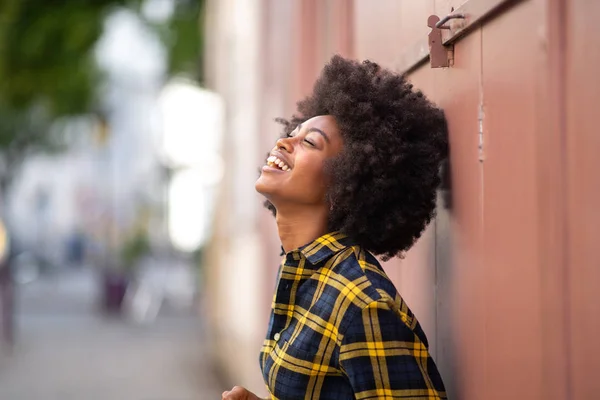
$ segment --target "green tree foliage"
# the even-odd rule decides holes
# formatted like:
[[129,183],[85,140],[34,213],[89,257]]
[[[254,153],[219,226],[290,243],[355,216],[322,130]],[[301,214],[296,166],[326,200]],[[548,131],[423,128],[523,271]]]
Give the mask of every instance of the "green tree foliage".
[[173,75],[184,74],[200,82],[202,81],[203,51],[203,37],[201,33],[204,27],[204,0],[174,0],[176,5],[173,15],[170,20],[163,24],[154,25],[168,51],[168,67],[169,73]]
[[177,7],[175,14],[170,22],[170,28],[173,33],[173,38],[169,46],[169,70],[173,73],[185,72],[202,82],[203,50],[203,43],[202,38],[204,1],[200,0],[183,2]]
[[[104,18],[112,7],[123,6],[138,7],[141,0],[0,0],[0,191],[3,192],[21,161],[32,152],[52,149],[56,144],[55,138],[48,133],[51,123],[62,117],[87,113],[94,109],[96,99],[94,93],[101,75],[93,59],[93,50],[102,33]],[[169,69],[171,73],[185,73],[201,80],[201,14],[204,2],[200,0],[176,0],[174,17],[164,25],[156,27],[169,51]]]
[[3,188],[18,165],[30,152],[50,148],[53,142],[49,132],[50,123],[60,117],[85,113],[91,109],[94,99],[94,90],[100,74],[94,63],[92,51],[102,32],[104,17],[111,6],[124,5],[127,0],[0,0],[0,158],[3,167],[0,173],[0,182]]

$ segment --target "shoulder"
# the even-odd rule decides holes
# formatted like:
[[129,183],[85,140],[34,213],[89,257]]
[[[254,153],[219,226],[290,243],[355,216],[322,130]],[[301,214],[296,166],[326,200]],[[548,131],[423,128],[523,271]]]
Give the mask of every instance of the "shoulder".
[[354,294],[358,299],[367,304],[377,300],[395,299],[397,296],[397,291],[394,285],[386,274],[379,262],[372,254],[358,246],[351,246],[338,253],[330,260],[326,269],[328,274],[333,278],[345,284]]
[[402,301],[396,289],[376,258],[368,252],[357,246],[351,246],[336,254],[320,272],[320,281],[334,287],[339,293],[339,298],[337,302],[341,307],[340,311],[343,316],[339,327],[341,332],[369,306],[375,304],[379,304],[383,307],[387,306],[392,310],[399,310]]
[[352,246],[337,254],[329,261],[329,267],[324,271],[328,276],[324,279],[331,285],[334,281],[340,294],[339,304],[347,304],[341,311],[343,315],[338,328],[342,338],[345,332],[353,327],[363,324],[363,320],[371,313],[375,312],[384,316],[389,321],[396,320],[402,329],[407,328],[419,336],[427,344],[427,340],[422,332],[418,322],[414,315],[395,287],[393,283],[386,274],[378,260],[370,253],[357,246]]

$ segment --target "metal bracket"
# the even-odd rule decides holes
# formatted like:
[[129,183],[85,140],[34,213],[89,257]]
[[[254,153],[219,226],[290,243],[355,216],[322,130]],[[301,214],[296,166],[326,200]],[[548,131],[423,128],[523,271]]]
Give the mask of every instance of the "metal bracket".
[[443,19],[436,23],[435,27],[439,29],[449,29],[451,28],[444,25],[450,20],[453,19],[465,19],[467,15],[459,13],[458,13],[456,14],[450,14],[443,18]]
[[[399,56],[395,62],[396,69],[406,74],[411,72],[420,67],[430,57],[429,47],[432,46],[431,40],[433,35],[434,42],[433,46],[440,55],[441,53],[440,49],[447,51],[448,66],[451,66],[453,59],[453,49],[451,45],[456,42],[462,37],[478,27],[485,21],[507,10],[517,4],[526,0],[464,0],[462,5],[451,13],[445,20],[440,21],[437,17],[432,15],[430,18],[435,17],[435,22],[428,19],[428,25],[432,30],[429,38],[422,37],[412,45],[407,47]],[[452,18],[461,18],[461,22],[456,22],[450,26],[450,29],[446,29],[446,23]],[[444,29],[440,44],[438,33],[440,29]],[[444,67],[440,65],[435,68]]]
[[450,27],[444,25],[451,19],[464,19],[466,18],[465,14],[456,14],[450,14],[442,19],[435,15],[431,15],[428,19],[427,24],[433,30],[429,33],[428,38],[430,57],[430,62],[431,68],[442,68],[451,66],[453,59],[453,45],[444,45],[442,38],[442,29],[450,29]]

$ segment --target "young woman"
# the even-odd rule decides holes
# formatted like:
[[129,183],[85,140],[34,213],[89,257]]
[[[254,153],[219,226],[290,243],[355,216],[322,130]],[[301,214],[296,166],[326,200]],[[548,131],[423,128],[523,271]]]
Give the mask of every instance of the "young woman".
[[[420,236],[434,214],[440,164],[447,155],[447,129],[444,115],[401,76],[368,61],[360,63],[335,56],[324,69],[309,97],[298,103],[298,113],[289,120],[281,120],[285,127],[283,136],[276,142],[256,183],[256,190],[267,198],[266,206],[274,213],[285,257],[279,272],[267,336],[260,354],[260,364],[271,399],[445,399],[446,395],[441,376],[429,354],[427,338],[416,319],[376,259],[402,256]],[[223,399],[257,399],[255,395],[240,386],[223,393]]]

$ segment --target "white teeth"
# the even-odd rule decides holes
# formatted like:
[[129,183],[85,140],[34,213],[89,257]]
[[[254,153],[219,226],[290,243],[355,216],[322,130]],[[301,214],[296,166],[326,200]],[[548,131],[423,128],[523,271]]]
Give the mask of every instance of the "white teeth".
[[282,160],[275,156],[269,156],[267,159],[267,165],[272,167],[276,166],[283,170],[284,171],[291,171],[291,168]]

